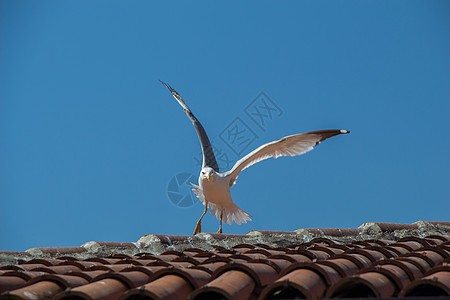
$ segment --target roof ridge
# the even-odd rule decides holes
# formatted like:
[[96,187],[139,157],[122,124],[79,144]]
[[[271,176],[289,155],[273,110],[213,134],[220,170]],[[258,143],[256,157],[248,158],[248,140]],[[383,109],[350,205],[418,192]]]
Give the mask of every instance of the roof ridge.
[[36,258],[55,258],[68,256],[83,259],[95,257],[104,257],[121,254],[130,256],[144,252],[158,254],[171,250],[181,251],[190,248],[195,248],[206,250],[229,249],[240,244],[247,244],[251,245],[262,244],[272,245],[276,247],[286,247],[292,245],[307,243],[318,238],[325,238],[341,244],[352,242],[372,240],[384,240],[397,241],[406,237],[418,237],[422,238],[435,235],[450,238],[450,222],[428,221],[419,221],[411,224],[376,222],[367,222],[356,228],[304,228],[293,231],[275,231],[253,230],[244,235],[232,234],[201,233],[195,236],[152,234],[143,235],[137,242],[116,242],[90,241],[78,247],[46,247],[30,248],[24,252],[0,251],[0,264],[15,263],[20,260],[28,260]]

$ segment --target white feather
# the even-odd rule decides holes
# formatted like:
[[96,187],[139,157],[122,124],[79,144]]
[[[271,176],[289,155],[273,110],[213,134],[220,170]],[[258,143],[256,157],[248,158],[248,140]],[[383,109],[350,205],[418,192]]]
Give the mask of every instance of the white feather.
[[349,133],[345,130],[323,130],[288,136],[273,142],[266,143],[248,154],[236,162],[232,169],[224,173],[230,180],[230,187],[234,184],[240,172],[258,162],[272,157],[276,159],[276,158],[284,156],[294,156],[303,154],[312,150],[317,144],[326,139],[333,136],[344,133]]

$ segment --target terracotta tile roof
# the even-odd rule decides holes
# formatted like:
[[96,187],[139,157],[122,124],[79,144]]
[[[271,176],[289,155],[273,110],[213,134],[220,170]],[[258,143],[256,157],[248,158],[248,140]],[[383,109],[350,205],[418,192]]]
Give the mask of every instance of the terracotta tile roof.
[[69,299],[73,300],[90,299],[118,299],[122,300],[157,299],[265,299],[378,297],[385,298],[409,296],[450,296],[450,222],[426,222],[420,221],[413,224],[367,223],[358,228],[338,229],[300,229],[293,232],[265,231],[252,231],[245,235],[215,234],[203,233],[196,236],[146,235],[136,243],[102,242],[89,242],[79,247],[45,248],[33,248],[23,252],[0,251],[0,299]]

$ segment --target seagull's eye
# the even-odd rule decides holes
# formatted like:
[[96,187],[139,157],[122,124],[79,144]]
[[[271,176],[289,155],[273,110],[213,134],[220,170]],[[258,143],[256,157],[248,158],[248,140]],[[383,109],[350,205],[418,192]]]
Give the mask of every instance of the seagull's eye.
[[200,173],[204,175],[205,174],[203,171]]

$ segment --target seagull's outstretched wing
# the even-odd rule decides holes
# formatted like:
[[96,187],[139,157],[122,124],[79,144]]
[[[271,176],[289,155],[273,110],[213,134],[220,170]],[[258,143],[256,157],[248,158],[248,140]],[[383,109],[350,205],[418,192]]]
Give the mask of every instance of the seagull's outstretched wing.
[[165,87],[169,89],[169,90],[177,101],[183,107],[184,111],[194,125],[196,131],[200,141],[203,155],[203,163],[202,168],[208,166],[212,168],[217,172],[219,172],[219,168],[215,158],[213,150],[211,144],[205,131],[202,125],[192,113],[180,95],[169,85],[160,80],[160,81]]
[[346,130],[322,130],[320,131],[316,131],[288,136],[275,141],[264,144],[236,162],[232,169],[224,174],[230,178],[230,186],[232,186],[236,180],[240,172],[258,162],[272,157],[277,158],[283,156],[293,156],[300,155],[312,150],[315,146],[325,139],[341,134],[350,133]]

